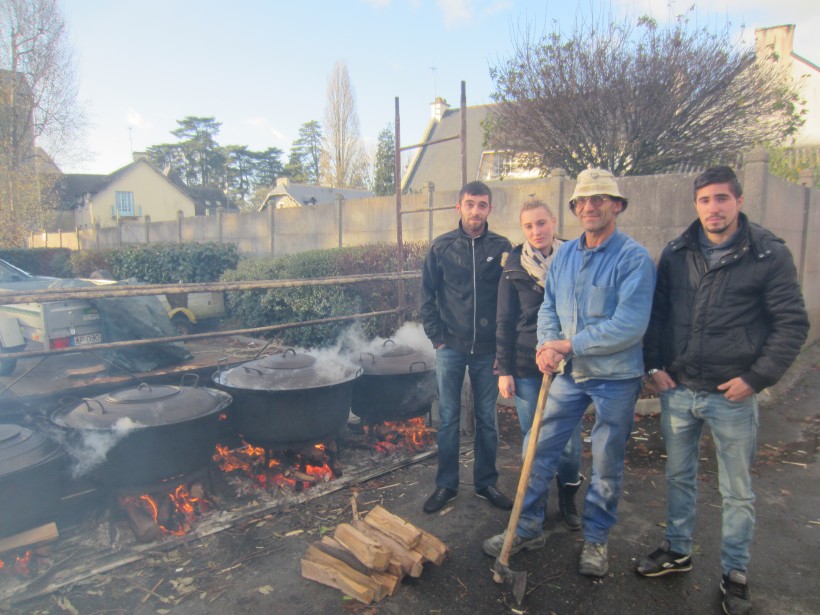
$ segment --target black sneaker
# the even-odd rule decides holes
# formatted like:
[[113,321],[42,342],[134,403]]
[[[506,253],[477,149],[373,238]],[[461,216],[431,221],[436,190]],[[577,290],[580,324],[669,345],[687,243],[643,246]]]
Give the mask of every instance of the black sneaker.
[[746,615],[750,613],[752,607],[750,593],[745,573],[732,569],[728,575],[723,575],[722,581],[720,585],[720,590],[723,595],[722,604],[723,612],[727,615]]
[[662,545],[638,563],[635,570],[639,575],[646,577],[657,577],[676,572],[689,572],[692,568],[691,556],[687,554],[676,553],[670,550],[668,541],[664,541]]
[[424,512],[430,514],[439,511],[444,507],[446,503],[453,499],[457,496],[457,491],[442,487],[438,487],[434,492],[425,502],[423,506]]
[[494,486],[488,486],[480,490],[475,491],[475,495],[480,498],[487,500],[494,506],[504,510],[511,510],[513,506],[513,502],[499,490]]

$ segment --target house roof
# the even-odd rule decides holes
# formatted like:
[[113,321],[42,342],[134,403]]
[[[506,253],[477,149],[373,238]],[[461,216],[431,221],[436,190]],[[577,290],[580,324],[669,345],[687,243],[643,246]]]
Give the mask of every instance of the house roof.
[[57,183],[58,194],[60,195],[60,209],[72,209],[83,204],[83,197],[88,194],[93,196],[106,188],[115,181],[126,174],[139,164],[145,164],[158,175],[185,195],[194,200],[187,190],[172,181],[152,165],[146,159],[141,158],[107,175],[77,174],[64,174]]
[[270,200],[279,196],[288,196],[302,205],[319,205],[335,203],[340,195],[346,200],[359,199],[371,197],[375,194],[370,191],[291,183],[280,183],[267,195],[260,210],[264,209]]
[[[436,190],[460,190],[462,186],[461,175],[461,149],[460,140],[455,140],[424,147],[418,149],[405,174],[402,184],[403,191],[415,192],[423,190],[428,182],[433,182]],[[479,169],[482,154],[485,149],[483,120],[489,115],[490,105],[466,107],[466,139],[467,181],[476,179]],[[425,142],[450,137],[459,137],[461,129],[461,107],[446,110],[439,121],[431,119],[421,142]]]
[[206,211],[215,210],[220,207],[227,210],[235,211],[239,209],[219,188],[202,186],[195,186],[191,187],[181,186],[175,182],[174,183],[189,194],[194,201],[196,215],[205,215]]

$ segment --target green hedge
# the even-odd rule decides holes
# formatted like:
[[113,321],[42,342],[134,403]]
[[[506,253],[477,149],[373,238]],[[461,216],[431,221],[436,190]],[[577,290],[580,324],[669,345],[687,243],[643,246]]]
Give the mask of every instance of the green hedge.
[[[318,287],[228,292],[226,297],[230,312],[246,327],[257,327],[391,309],[398,307],[398,285],[396,281],[379,281],[365,283]],[[371,244],[364,246],[314,251],[284,256],[242,261],[235,271],[228,271],[223,277],[223,281],[238,281],[276,279],[300,279],[392,272],[396,271],[396,248],[394,244]],[[352,322],[295,328],[283,331],[277,335],[283,343],[309,347],[331,345]],[[360,323],[366,336],[389,335],[399,324],[396,318],[379,317],[366,319]],[[406,270],[420,270],[428,245],[420,242],[406,245]],[[410,319],[417,318],[419,283],[415,280],[406,282],[406,301],[411,310]]]
[[71,261],[71,250],[64,248],[50,248],[16,249],[0,249],[0,258],[31,274],[54,277],[73,277],[73,273]]
[[77,252],[72,257],[72,263],[77,277],[86,277],[96,270],[108,270],[116,280],[135,278],[146,283],[163,284],[209,282],[217,282],[226,270],[235,268],[239,260],[235,244],[203,243],[193,243],[163,244],[140,246],[129,246],[114,250]]

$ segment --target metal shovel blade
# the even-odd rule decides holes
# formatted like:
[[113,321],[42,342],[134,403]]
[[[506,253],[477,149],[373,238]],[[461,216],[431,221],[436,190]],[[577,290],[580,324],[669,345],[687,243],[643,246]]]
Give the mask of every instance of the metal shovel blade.
[[493,566],[493,575],[495,583],[504,583],[510,585],[517,605],[521,606],[526,591],[527,575],[526,571],[517,572],[512,570],[498,559],[496,559]]

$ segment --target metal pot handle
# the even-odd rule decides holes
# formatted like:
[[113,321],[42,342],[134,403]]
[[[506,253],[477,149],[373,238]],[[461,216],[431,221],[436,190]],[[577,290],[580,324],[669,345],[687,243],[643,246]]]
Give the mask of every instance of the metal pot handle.
[[391,344],[395,346],[395,341],[391,339],[384,340],[383,347],[385,347],[389,344]]
[[186,378],[193,380],[192,388],[197,388],[199,380],[199,375],[195,373],[187,373],[182,375],[180,382],[181,387],[185,385]]
[[427,367],[426,362],[422,361],[416,361],[410,364],[409,370],[412,374],[415,371],[413,367],[418,365],[422,366],[422,369],[417,370],[420,371],[427,371]]
[[361,367],[359,367],[356,372],[355,374],[355,378],[359,378],[364,372],[364,369]]
[[218,359],[217,366],[217,373],[220,373],[228,368],[228,357],[223,357]]
[[242,365],[243,369],[247,372],[246,373],[254,372],[260,376],[264,373],[260,370],[246,365]]
[[294,356],[296,356],[296,352],[294,348],[287,348],[283,353],[283,358],[287,357],[288,353],[290,353]]
[[370,362],[371,364],[375,364],[375,356],[373,353],[367,352],[361,352],[360,355],[360,362],[364,361],[365,357],[369,357],[370,358]]
[[104,405],[98,399],[92,398],[82,398],[82,402],[86,404],[89,412],[93,412],[94,411],[91,405],[91,402],[95,402],[99,407],[101,414],[107,414]]

